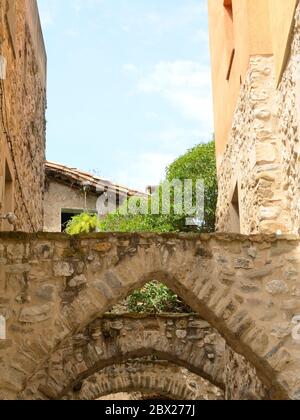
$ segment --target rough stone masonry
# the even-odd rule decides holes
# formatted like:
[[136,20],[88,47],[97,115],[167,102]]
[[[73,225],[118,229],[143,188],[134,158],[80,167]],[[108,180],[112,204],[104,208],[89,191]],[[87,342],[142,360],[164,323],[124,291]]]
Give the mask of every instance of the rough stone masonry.
[[[45,148],[45,119],[46,97],[46,56],[36,3],[34,0],[0,0],[0,54],[6,63],[6,72],[5,79],[0,81],[0,208],[0,216],[9,211],[14,212],[17,217],[16,229],[23,231],[42,231],[43,225],[43,203]],[[8,230],[10,226],[6,225],[1,228]]]
[[31,378],[44,368],[57,349],[96,319],[103,316],[111,307],[136,289],[154,279],[163,282],[178,294],[225,339],[228,345],[256,370],[256,375],[265,386],[271,398],[299,398],[300,374],[299,342],[293,332],[297,326],[295,322],[300,313],[300,285],[299,281],[300,247],[298,238],[269,236],[210,235],[100,234],[72,238],[59,234],[4,234],[0,235],[0,314],[6,318],[7,339],[0,341],[0,392],[7,398],[15,398],[24,391]]
[[277,232],[299,234],[300,218],[300,174],[299,170],[300,150],[299,136],[300,114],[299,102],[300,98],[300,3],[296,11],[292,35],[291,52],[284,72],[278,87],[276,86],[274,61],[273,56],[258,55],[250,57],[249,70],[241,89],[226,150],[219,169],[219,196],[217,216],[217,227],[220,232],[230,231],[231,205],[232,188],[237,178],[239,182],[239,212],[241,233],[246,235],[259,233],[270,234]]

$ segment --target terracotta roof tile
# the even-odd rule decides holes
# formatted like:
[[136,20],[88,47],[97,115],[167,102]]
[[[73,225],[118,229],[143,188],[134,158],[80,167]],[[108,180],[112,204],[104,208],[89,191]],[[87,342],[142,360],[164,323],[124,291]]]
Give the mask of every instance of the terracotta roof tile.
[[46,176],[55,178],[58,182],[60,179],[67,183],[71,186],[75,186],[82,187],[86,184],[94,193],[99,192],[109,190],[107,189],[113,190],[120,194],[131,196],[148,197],[149,195],[140,191],[134,190],[121,185],[115,184],[108,180],[98,177],[86,172],[79,170],[75,168],[71,168],[61,164],[53,162],[47,161],[45,165]]

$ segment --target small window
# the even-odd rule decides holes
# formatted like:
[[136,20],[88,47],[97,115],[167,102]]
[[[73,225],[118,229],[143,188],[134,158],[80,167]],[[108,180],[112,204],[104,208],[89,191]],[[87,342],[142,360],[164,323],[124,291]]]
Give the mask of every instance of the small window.
[[232,0],[224,0],[224,6],[231,20],[233,21],[233,13]]
[[226,80],[229,81],[230,79],[232,69],[234,61],[235,55],[235,49],[234,49],[231,54],[229,65],[228,71],[227,73]]
[[77,216],[85,212],[87,212],[93,214],[97,214],[97,212],[92,210],[82,209],[62,209],[61,212],[61,232],[64,232],[66,229],[69,222],[70,221],[71,221],[74,216]]
[[84,212],[84,210],[76,210],[66,209],[62,209],[61,214],[61,231],[64,232],[69,222],[70,221],[71,221],[73,217],[78,215]]

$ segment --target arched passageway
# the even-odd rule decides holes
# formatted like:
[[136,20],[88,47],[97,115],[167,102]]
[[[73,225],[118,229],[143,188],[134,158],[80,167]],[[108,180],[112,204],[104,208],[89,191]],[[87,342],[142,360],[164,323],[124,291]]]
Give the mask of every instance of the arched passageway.
[[32,399],[34,395],[43,394],[46,398],[60,399],[77,385],[98,372],[108,367],[133,359],[148,357],[161,360],[165,360],[185,368],[219,388],[225,390],[224,368],[226,355],[225,350],[225,342],[207,322],[194,315],[171,315],[149,316],[126,314],[128,315],[108,315],[91,323],[85,329],[74,336],[61,348],[54,352],[44,369],[38,372],[28,383],[22,397]]
[[62,235],[1,234],[0,263],[1,311],[7,321],[7,339],[0,342],[0,388],[3,395],[13,397],[23,391],[31,377],[43,368],[56,349],[63,347],[65,342],[135,289],[154,279],[163,282],[183,298],[200,316],[208,321],[226,340],[229,345],[255,367],[259,376],[271,392],[273,398],[300,398],[300,367],[299,344],[292,333],[295,326],[293,322],[300,310],[299,257],[299,241],[290,237],[268,237],[262,236],[248,237],[229,235],[198,235],[104,234],[73,238]]
[[197,375],[193,374],[182,368],[168,362],[160,361],[154,362],[138,361],[134,361],[129,363],[118,365],[106,368],[85,380],[81,385],[79,390],[73,390],[63,397],[63,399],[76,400],[95,400],[108,395],[123,392],[139,392],[147,394],[158,394],[167,398],[177,400],[219,400],[224,399],[224,393],[219,389],[210,384]]

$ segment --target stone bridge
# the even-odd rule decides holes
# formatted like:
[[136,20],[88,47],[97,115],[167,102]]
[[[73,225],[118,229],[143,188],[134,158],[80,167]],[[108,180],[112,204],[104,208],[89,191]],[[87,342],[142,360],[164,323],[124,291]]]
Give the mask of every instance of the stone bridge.
[[[110,366],[120,364],[127,358],[141,358],[151,354],[180,366],[222,388],[232,397],[234,390],[228,391],[219,371],[225,353],[225,370],[232,373],[235,367],[243,366],[247,373],[251,368],[265,387],[270,398],[300,399],[300,343],[293,332],[297,327],[295,319],[300,313],[300,241],[295,237],[216,235],[101,234],[76,237],[70,237],[59,234],[16,234],[0,234],[0,315],[6,319],[6,326],[1,328],[0,353],[0,393],[3,398],[38,398],[30,393],[37,387],[45,398],[64,398],[78,388],[86,388],[89,378],[102,374]],[[151,280],[161,281],[184,299],[202,319],[188,319],[147,318],[143,323],[140,319],[114,320],[103,317],[110,308],[133,291]],[[199,345],[199,326],[204,320],[218,333],[212,341]],[[123,340],[135,331],[142,331],[135,340]],[[225,341],[227,350],[222,354],[221,336]],[[207,342],[215,332],[209,331]],[[103,342],[108,333],[111,340]]]

